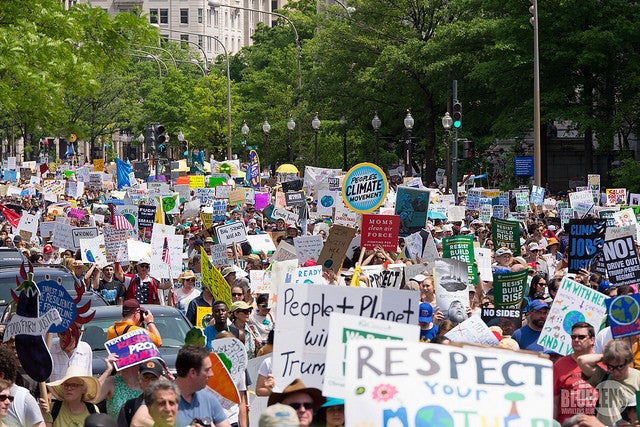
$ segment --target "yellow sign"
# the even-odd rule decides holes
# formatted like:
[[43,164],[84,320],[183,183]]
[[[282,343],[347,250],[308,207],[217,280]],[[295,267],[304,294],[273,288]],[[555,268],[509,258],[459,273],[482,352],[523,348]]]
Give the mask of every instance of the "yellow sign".
[[218,269],[210,264],[208,255],[202,246],[201,249],[201,264],[202,280],[203,286],[206,286],[211,292],[215,300],[221,300],[225,302],[229,308],[231,305],[231,290],[229,285]]
[[196,188],[204,188],[205,186],[204,176],[202,175],[190,175],[189,178],[189,184],[191,189]]
[[94,172],[104,172],[104,159],[94,159],[93,162],[94,168]]
[[72,132],[69,136],[68,141],[72,143],[76,142],[77,138],[77,135],[73,133]]

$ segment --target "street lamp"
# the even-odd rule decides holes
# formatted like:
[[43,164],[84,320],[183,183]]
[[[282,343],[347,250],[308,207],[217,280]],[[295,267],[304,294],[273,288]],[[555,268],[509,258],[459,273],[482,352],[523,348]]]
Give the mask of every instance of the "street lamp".
[[346,12],[349,18],[351,15],[356,10],[354,7],[346,5],[343,1],[339,0],[334,0],[335,2],[336,3],[342,7]]
[[377,111],[375,111],[374,116],[371,122],[371,124],[374,130],[375,140],[375,164],[379,166],[379,150],[378,146],[379,138],[379,130],[381,126],[381,120],[378,116]]
[[294,156],[293,155],[293,132],[295,128],[296,124],[291,114],[287,123],[287,127],[289,131],[289,148],[288,146],[289,151],[290,163],[293,163]]
[[246,150],[248,134],[249,134],[249,128],[245,120],[241,129],[241,132],[243,136],[242,147]]
[[343,115],[340,120],[340,124],[342,128],[343,132],[343,170],[347,172],[347,125],[348,123],[345,115]]
[[542,186],[542,159],[541,148],[540,97],[539,64],[539,50],[538,27],[538,15],[537,0],[530,0],[533,5],[528,9],[532,15],[530,19],[534,32],[534,107],[534,183],[538,186]]
[[321,123],[318,117],[318,112],[316,112],[311,124],[312,124],[312,129],[313,127],[315,133],[314,154],[314,164],[317,168],[318,164],[318,133]]
[[404,120],[404,126],[407,132],[407,137],[405,143],[404,169],[404,177],[412,177],[410,164],[412,157],[412,131],[414,124],[414,120],[412,117],[409,109],[407,109],[407,114]]
[[[451,171],[449,141],[449,136],[451,128],[453,124],[453,120],[447,111],[442,118],[442,125],[445,131],[445,136],[446,158],[446,174],[447,180],[451,181]],[[453,183],[452,181],[452,185],[456,185]],[[453,186],[452,188],[452,194],[453,192]]]
[[141,133],[137,138],[138,143],[139,141],[140,147],[141,147],[139,152],[141,156],[137,157],[141,160],[143,159],[143,154],[142,156],[143,151],[142,148],[144,145],[145,140],[145,136]]
[[269,142],[269,136],[271,127],[266,118],[262,126],[262,129],[265,136],[265,140],[264,161],[267,166],[269,164],[268,160]]

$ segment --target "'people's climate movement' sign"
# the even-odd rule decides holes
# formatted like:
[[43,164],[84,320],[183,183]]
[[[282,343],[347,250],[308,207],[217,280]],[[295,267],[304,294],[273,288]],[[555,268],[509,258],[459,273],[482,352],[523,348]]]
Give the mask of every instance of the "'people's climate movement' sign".
[[356,212],[363,213],[368,213],[378,208],[384,202],[388,189],[388,184],[385,173],[377,166],[371,163],[360,163],[349,170],[343,181],[342,194],[345,205],[350,209]]

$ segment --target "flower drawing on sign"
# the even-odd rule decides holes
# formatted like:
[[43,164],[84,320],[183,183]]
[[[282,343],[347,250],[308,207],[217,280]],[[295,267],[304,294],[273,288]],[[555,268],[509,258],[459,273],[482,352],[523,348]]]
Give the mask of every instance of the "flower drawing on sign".
[[374,389],[372,393],[372,397],[375,401],[380,402],[385,402],[390,400],[394,398],[398,392],[398,391],[393,385],[389,384],[378,384]]

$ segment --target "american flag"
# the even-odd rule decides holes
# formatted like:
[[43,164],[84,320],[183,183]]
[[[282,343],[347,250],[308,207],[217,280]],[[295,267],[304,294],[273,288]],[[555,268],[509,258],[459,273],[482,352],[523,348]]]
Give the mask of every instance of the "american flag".
[[168,265],[170,265],[171,264],[169,246],[167,237],[165,237],[164,240],[162,255],[162,262]]
[[113,219],[113,224],[114,228],[118,230],[123,229],[129,229],[133,230],[133,227],[131,223],[122,215],[120,215],[114,214]]

